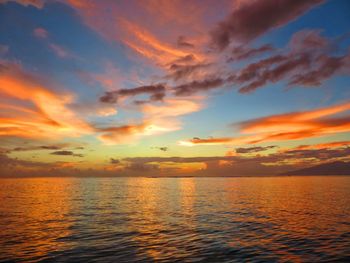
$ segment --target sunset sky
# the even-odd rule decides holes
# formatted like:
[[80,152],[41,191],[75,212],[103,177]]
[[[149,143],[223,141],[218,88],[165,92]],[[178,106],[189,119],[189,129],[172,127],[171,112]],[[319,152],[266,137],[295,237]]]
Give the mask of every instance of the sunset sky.
[[180,175],[213,176],[272,175],[334,161],[350,161],[350,0],[172,0],[119,1],[109,0],[0,0],[0,176],[175,176]]

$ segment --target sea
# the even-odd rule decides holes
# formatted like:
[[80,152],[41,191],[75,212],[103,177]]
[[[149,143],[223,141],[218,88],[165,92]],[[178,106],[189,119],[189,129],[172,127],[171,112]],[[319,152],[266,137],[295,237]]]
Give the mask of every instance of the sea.
[[266,177],[196,178],[192,177],[174,178],[122,177],[118,178],[22,178],[0,179],[0,262],[350,262],[350,176],[283,176],[278,177]]

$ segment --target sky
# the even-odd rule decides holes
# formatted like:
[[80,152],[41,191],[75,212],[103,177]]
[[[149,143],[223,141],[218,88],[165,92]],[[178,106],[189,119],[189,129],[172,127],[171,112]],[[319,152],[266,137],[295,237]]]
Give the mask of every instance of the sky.
[[146,0],[142,1],[84,0],[0,0],[0,177],[31,176],[247,176],[274,175],[297,169],[337,161],[350,161],[350,4],[348,0],[190,0]]

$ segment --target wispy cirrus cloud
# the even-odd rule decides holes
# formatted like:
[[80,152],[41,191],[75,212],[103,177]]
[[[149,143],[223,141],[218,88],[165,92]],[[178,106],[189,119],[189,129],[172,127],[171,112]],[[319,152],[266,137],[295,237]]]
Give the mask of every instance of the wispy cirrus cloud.
[[[39,77],[25,71],[20,65],[4,61],[2,61],[0,71],[1,71],[0,80],[0,92],[2,95],[0,102],[0,106],[3,110],[0,119],[1,124],[0,131],[0,135],[5,136],[16,136],[32,138],[50,137],[61,136],[65,134],[71,136],[77,136],[91,131],[91,127],[67,106],[73,99],[72,94],[66,93],[58,93],[46,87],[47,83]],[[10,99],[14,101],[9,105],[7,101]]]
[[67,59],[68,58],[73,58],[74,56],[69,50],[61,45],[58,44],[51,41],[50,38],[49,33],[46,29],[40,27],[36,28],[33,31],[34,36],[40,39],[48,41],[47,42],[47,44],[51,51],[55,53],[58,57]]

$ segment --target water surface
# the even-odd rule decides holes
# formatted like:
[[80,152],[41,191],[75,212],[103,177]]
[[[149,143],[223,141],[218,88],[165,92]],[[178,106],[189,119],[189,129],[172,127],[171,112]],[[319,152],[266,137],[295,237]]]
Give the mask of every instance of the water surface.
[[349,262],[350,256],[350,177],[313,177],[216,178],[43,178],[21,179],[0,179],[0,261],[29,262],[45,261],[69,262],[174,262],[178,261],[191,262],[259,262],[263,261],[276,262],[315,262],[328,261]]

